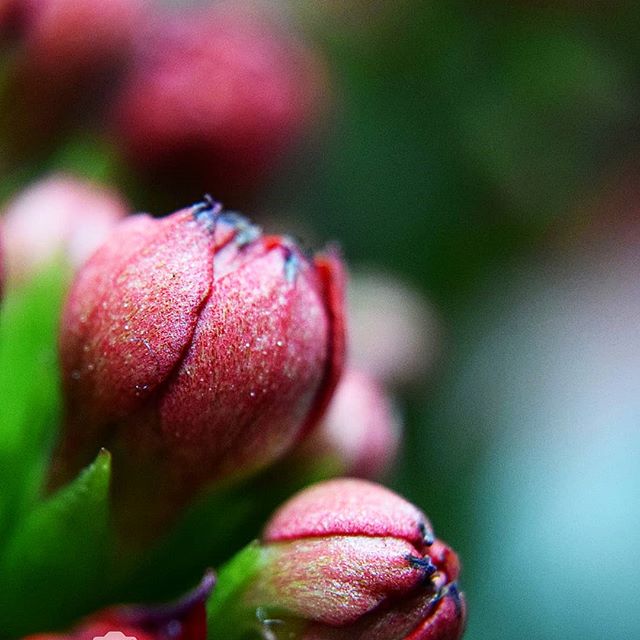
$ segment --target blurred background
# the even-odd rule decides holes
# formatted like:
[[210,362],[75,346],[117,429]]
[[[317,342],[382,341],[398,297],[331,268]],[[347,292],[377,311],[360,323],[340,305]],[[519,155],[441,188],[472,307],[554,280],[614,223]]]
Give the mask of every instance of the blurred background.
[[640,8],[636,2],[396,0],[159,3],[115,0],[72,10],[31,13],[36,3],[0,0],[0,197],[6,208],[27,185],[61,171],[118,191],[131,209],[163,214],[211,194],[272,230],[289,230],[313,247],[337,239],[352,271],[352,361],[375,375],[395,397],[403,425],[401,453],[387,482],[427,511],[439,535],[461,553],[464,569],[462,585],[469,601],[469,640],[577,638],[581,640],[640,637],[640,275]]

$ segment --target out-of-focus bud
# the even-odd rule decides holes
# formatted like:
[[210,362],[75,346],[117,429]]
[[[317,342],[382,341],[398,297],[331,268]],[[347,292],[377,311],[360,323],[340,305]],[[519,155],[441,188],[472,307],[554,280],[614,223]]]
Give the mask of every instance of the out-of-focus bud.
[[23,162],[49,151],[69,130],[89,122],[103,112],[106,94],[113,88],[128,62],[145,14],[145,0],[111,0],[100,2],[93,0],[10,0],[5,29],[13,39],[12,55],[1,103],[0,133],[3,138],[3,153],[14,162]]
[[295,455],[296,461],[303,461],[308,468],[320,466],[332,475],[344,475],[374,479],[383,477],[395,461],[400,443],[400,424],[390,398],[378,382],[366,373],[353,369],[347,369],[341,378],[326,414],[309,438],[304,441]]
[[326,102],[327,83],[324,68],[314,53],[305,47],[271,16],[230,6],[201,8],[166,14],[149,26],[141,39],[138,59],[115,109],[116,142],[134,165],[153,175],[170,175],[173,184],[178,180],[187,184],[191,192],[213,189],[227,199],[247,198],[247,192],[253,192],[287,150],[296,145],[316,121]]
[[[335,387],[344,356],[341,261],[332,253],[308,259],[289,238],[263,235],[240,215],[224,211],[210,199],[162,219],[141,215],[128,218],[82,268],[71,290],[61,324],[60,349],[67,418],[53,473],[64,480],[84,465],[102,445],[114,452],[114,494],[134,503],[128,512],[139,519],[144,505],[173,514],[177,505],[191,499],[204,484],[243,477],[274,461],[288,451],[320,418]],[[147,496],[156,496],[151,506]]]
[[5,209],[3,222],[4,250],[8,281],[14,283],[23,281],[54,259],[60,257],[68,262],[73,269],[78,268],[105,239],[128,210],[126,202],[115,192],[90,182],[65,175],[53,175],[34,184],[16,196]]
[[355,273],[350,280],[348,292],[348,313],[350,333],[350,359],[352,364],[383,382],[394,385],[410,383],[421,377],[432,367],[440,345],[440,330],[435,312],[417,292],[390,275],[364,271]]
[[208,620],[212,636],[234,640],[252,632],[277,640],[453,640],[462,636],[465,614],[464,600],[456,585],[459,567],[455,553],[441,541],[434,539],[428,520],[417,508],[384,487],[361,480],[339,479],[318,484],[300,493],[284,505],[268,523],[261,542],[248,547],[220,571],[219,589],[208,604]]
[[29,16],[32,11],[33,2],[29,0],[3,0],[0,3],[0,50],[6,46],[8,51],[15,45],[23,41]]
[[215,583],[214,573],[208,572],[198,587],[178,601],[170,604],[154,606],[135,605],[129,606],[118,606],[103,610],[91,616],[69,632],[50,634],[38,634],[30,636],[24,640],[207,640],[205,605]]
[[14,0],[14,4],[21,6],[20,11],[24,41],[23,54],[28,65],[42,72],[56,72],[56,77],[51,82],[60,82],[68,75],[93,68],[103,69],[115,60],[119,60],[133,42],[143,14],[144,0],[110,0],[106,2],[96,2],[92,0]]
[[20,19],[19,2],[16,0],[3,0],[0,4],[0,52],[5,42],[6,39],[11,37],[19,25]]

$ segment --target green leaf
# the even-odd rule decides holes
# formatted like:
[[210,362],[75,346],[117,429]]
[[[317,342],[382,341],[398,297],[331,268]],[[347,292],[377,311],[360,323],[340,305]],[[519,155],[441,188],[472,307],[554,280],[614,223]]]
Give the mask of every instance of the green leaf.
[[224,638],[228,640],[236,640],[260,637],[256,632],[256,624],[259,628],[259,620],[254,609],[243,602],[244,591],[248,588],[258,572],[264,570],[265,556],[263,549],[255,540],[239,552],[220,570],[215,590],[207,603],[207,622],[208,638]]
[[32,510],[19,524],[4,549],[0,561],[0,628],[3,634],[17,637],[34,631],[50,629],[71,623],[77,616],[88,613],[101,598],[102,581],[109,538],[109,516],[108,499],[110,480],[110,454],[103,449],[93,464],[87,468],[70,484]]
[[56,343],[60,309],[68,278],[67,270],[56,264],[44,270],[23,286],[10,288],[5,294],[0,313],[0,426],[0,543],[10,532],[11,528],[24,510],[34,503],[41,488],[43,476],[58,422],[60,407],[59,380]]

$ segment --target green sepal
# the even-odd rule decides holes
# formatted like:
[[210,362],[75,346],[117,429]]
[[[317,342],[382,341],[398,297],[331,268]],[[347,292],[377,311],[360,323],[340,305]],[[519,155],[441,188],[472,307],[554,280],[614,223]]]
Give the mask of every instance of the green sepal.
[[60,311],[69,278],[68,268],[57,262],[43,269],[27,282],[19,286],[10,284],[2,299],[0,315],[0,429],[0,545],[22,513],[34,503],[40,493],[52,443],[55,437],[60,411],[59,370],[57,358],[57,337]]
[[254,541],[239,552],[219,571],[216,587],[207,604],[207,626],[208,638],[212,640],[222,638],[229,640],[246,640],[259,637],[260,627],[259,612],[244,603],[243,594],[258,573],[265,568],[266,557],[263,549],[258,542]]
[[81,472],[74,481],[38,505],[20,521],[2,552],[0,559],[0,627],[4,636],[18,637],[31,632],[53,629],[71,623],[77,616],[88,613],[100,601],[109,539],[109,515],[108,498],[110,482],[111,455],[103,449],[92,464]]

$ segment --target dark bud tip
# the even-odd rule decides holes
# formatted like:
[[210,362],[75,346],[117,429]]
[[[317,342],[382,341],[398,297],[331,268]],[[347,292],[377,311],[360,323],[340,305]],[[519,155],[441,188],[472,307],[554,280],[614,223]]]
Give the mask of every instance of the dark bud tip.
[[411,566],[424,572],[426,579],[430,579],[437,571],[436,567],[428,556],[426,557],[420,557],[411,555],[407,555],[406,559]]
[[425,546],[432,546],[435,541],[435,536],[433,531],[429,525],[423,521],[418,523],[418,527],[420,534],[422,540]]
[[446,586],[443,590],[441,597],[447,597],[451,599],[455,605],[456,615],[459,619],[464,613],[464,602],[463,597],[458,587],[456,581]]
[[209,194],[205,194],[202,200],[192,205],[192,211],[194,218],[198,221],[204,222],[208,228],[213,229],[217,220],[223,209],[223,205],[217,201]]
[[218,215],[217,219],[235,229],[235,242],[239,249],[257,240],[260,237],[262,232],[260,227],[251,223],[246,217],[239,213],[234,211],[224,211]]

